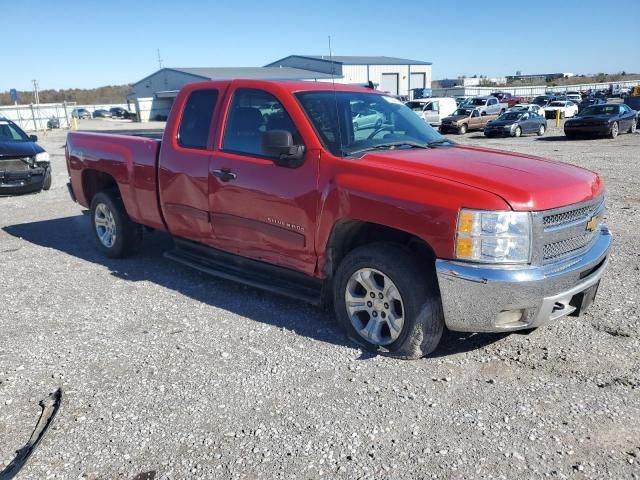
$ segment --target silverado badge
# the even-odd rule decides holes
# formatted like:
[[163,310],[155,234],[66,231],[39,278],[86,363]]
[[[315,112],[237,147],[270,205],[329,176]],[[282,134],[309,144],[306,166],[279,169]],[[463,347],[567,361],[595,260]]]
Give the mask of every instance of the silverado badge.
[[589,220],[586,225],[586,230],[590,232],[591,232],[595,231],[598,226],[599,220],[598,216],[592,216]]

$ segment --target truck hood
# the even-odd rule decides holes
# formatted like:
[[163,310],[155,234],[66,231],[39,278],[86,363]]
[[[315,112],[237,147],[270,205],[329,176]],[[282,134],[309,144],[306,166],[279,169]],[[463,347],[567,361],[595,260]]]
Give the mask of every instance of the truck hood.
[[[515,211],[534,211],[555,208],[591,199],[601,193],[604,188],[599,176],[593,172],[576,166],[527,155],[466,146],[441,147],[428,150],[418,149],[408,149],[368,153],[361,159],[373,165],[382,165],[395,170],[441,178],[475,187],[495,194],[504,199]],[[464,201],[462,206],[475,208],[482,207],[477,205],[464,205]]]

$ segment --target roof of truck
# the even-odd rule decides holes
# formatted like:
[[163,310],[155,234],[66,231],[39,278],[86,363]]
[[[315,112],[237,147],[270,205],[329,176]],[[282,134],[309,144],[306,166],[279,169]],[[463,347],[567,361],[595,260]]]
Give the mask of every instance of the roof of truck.
[[247,84],[248,87],[254,87],[258,88],[268,86],[275,86],[288,92],[292,93],[304,91],[342,91],[370,93],[385,94],[384,92],[355,85],[351,85],[329,82],[298,81],[296,80],[270,80],[248,79],[239,78],[231,80],[216,80],[200,82],[189,84],[184,88],[201,88],[205,86],[220,87],[240,83]]

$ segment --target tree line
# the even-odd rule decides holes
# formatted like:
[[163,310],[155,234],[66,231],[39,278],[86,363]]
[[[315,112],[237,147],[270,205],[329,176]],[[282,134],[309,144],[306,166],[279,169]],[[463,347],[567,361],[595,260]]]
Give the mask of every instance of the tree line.
[[[50,103],[75,102],[79,104],[101,104],[126,103],[126,98],[131,88],[131,85],[111,85],[92,89],[62,89],[58,90],[52,89],[39,90],[39,99],[40,103]],[[19,104],[26,104],[35,103],[34,95],[34,91],[18,91]],[[0,92],[0,105],[13,105],[9,91]]]

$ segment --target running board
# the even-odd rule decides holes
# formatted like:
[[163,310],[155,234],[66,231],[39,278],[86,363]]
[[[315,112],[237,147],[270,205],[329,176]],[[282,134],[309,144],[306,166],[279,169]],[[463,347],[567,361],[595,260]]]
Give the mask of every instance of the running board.
[[292,270],[224,252],[195,242],[174,238],[175,248],[164,253],[164,257],[207,274],[299,300],[318,306],[323,304],[323,281]]

